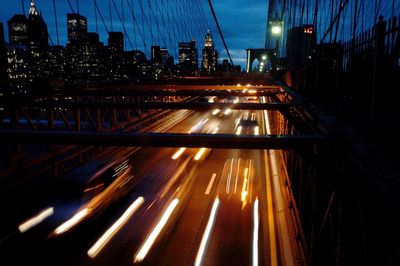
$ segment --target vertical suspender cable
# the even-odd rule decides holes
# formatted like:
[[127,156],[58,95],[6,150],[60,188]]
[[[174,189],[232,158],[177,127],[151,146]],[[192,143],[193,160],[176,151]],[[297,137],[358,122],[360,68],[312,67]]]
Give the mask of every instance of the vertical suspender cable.
[[60,45],[59,40],[59,36],[58,23],[57,16],[56,7],[55,0],[53,0],[53,7],[55,22],[56,31],[57,43],[58,47]]

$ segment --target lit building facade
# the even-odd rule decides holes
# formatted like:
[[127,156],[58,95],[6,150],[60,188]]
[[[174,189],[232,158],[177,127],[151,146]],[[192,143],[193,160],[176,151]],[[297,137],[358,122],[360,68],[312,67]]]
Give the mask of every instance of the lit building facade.
[[48,31],[47,26],[42,17],[38,11],[33,0],[32,0],[30,6],[28,20],[28,31],[29,41],[28,45],[29,51],[30,70],[29,79],[32,84],[39,83],[39,87],[43,79],[47,78],[45,71],[47,58],[48,40]]
[[209,30],[208,30],[206,35],[204,48],[202,51],[202,72],[211,73],[213,73],[217,71],[218,65],[218,53],[214,48],[214,46],[211,34]]
[[68,43],[74,42],[76,41],[83,40],[85,37],[88,31],[87,30],[87,18],[79,14],[74,13],[70,13],[68,14],[67,15],[67,25]]
[[179,45],[179,60],[178,71],[183,75],[196,75],[198,70],[198,51],[196,47],[196,43],[194,39],[190,42],[180,42]]

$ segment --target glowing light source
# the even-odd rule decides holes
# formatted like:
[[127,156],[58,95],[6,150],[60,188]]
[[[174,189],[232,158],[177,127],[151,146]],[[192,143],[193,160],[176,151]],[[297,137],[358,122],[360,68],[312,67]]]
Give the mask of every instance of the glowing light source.
[[221,111],[218,109],[216,109],[212,111],[212,115],[215,115],[219,113]]
[[257,135],[259,135],[259,126],[255,126],[254,130],[254,134]]
[[277,35],[279,35],[281,32],[281,27],[277,25],[276,25],[271,28],[272,34]]
[[267,58],[266,54],[265,56],[264,54],[262,57],[262,60],[266,60]]
[[205,230],[203,234],[202,240],[198,251],[194,265],[196,266],[200,266],[202,263],[204,258],[205,252],[212,230],[214,226],[220,202],[219,198],[217,197],[214,202],[212,208],[208,222]]
[[236,135],[240,135],[242,130],[242,126],[238,126],[236,131]]
[[197,153],[194,158],[196,161],[200,160],[200,159],[204,153],[206,149],[205,147],[202,147]]
[[115,234],[121,227],[125,223],[144,201],[144,197],[138,197],[129,207],[117,221],[102,235],[88,251],[87,253],[90,258],[93,258],[98,255],[98,254],[105,246]]
[[226,109],[224,113],[225,115],[229,115],[232,111],[229,107],[228,109]]
[[56,234],[60,234],[64,233],[76,225],[80,222],[90,213],[90,209],[88,208],[84,208],[84,209],[75,214],[74,216],[65,222],[55,229],[54,233]]
[[18,228],[21,234],[27,231],[33,227],[39,224],[54,213],[54,209],[55,208],[51,207],[44,210],[37,215],[29,219],[20,225],[19,226]]
[[186,147],[181,147],[171,158],[174,160],[178,159],[183,153],[186,149]]
[[258,264],[258,241],[259,221],[259,201],[257,197],[254,203],[253,216],[253,237],[252,250],[253,248],[252,257],[252,264],[253,266],[257,266]]
[[174,199],[170,204],[164,213],[162,217],[155,227],[151,233],[146,239],[139,250],[136,254],[134,258],[134,262],[138,262],[143,261],[143,260],[151,248],[155,241],[158,236],[170,217],[173,211],[179,202],[179,199]]

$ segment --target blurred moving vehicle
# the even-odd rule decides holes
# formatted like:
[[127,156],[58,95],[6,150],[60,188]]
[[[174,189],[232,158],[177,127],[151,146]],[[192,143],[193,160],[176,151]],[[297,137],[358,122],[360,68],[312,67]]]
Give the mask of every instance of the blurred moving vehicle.
[[237,120],[235,130],[236,135],[247,134],[254,135],[258,135],[260,134],[259,130],[259,126],[257,120],[257,116],[256,112],[251,112],[245,111],[247,112],[242,113],[240,117]]

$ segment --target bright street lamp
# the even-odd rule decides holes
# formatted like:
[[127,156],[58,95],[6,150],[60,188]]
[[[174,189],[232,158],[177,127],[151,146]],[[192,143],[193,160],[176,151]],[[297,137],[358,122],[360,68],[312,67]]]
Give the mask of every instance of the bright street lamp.
[[273,26],[271,30],[272,32],[272,34],[277,35],[279,35],[281,32],[281,27],[278,25],[274,25],[276,26]]

